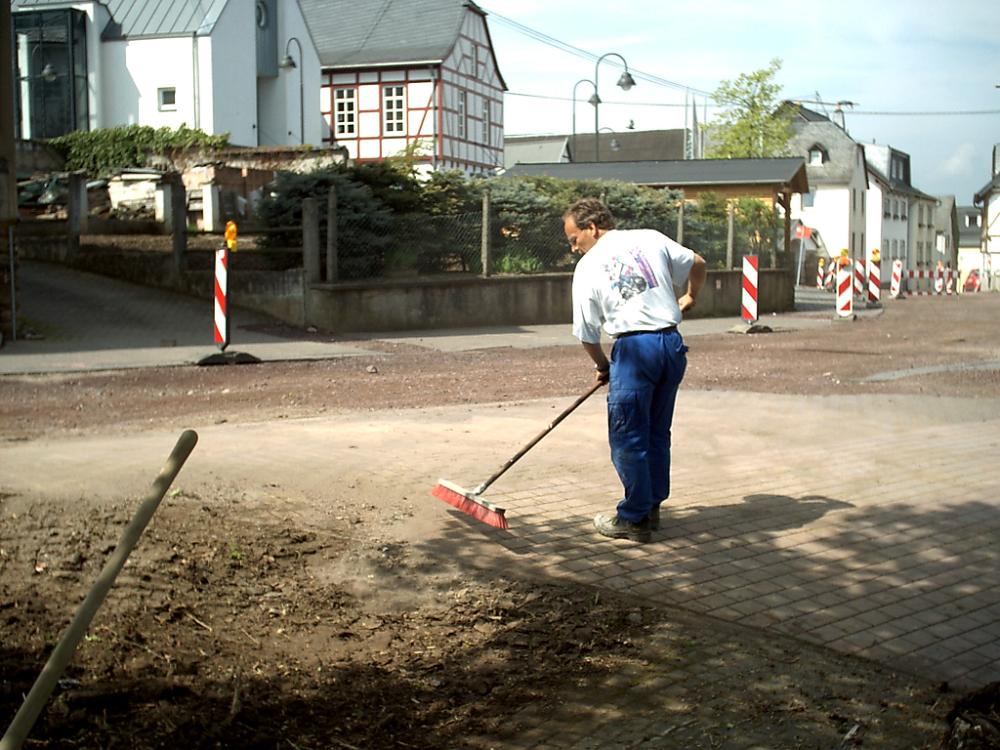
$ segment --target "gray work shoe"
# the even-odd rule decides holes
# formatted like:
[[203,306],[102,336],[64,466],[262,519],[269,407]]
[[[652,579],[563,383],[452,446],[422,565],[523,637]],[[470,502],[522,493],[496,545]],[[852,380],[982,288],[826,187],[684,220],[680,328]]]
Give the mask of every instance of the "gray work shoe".
[[642,543],[650,542],[650,523],[648,517],[639,522],[630,522],[620,517],[615,513],[603,513],[595,515],[594,526],[600,534],[613,538],[623,538]]
[[654,505],[648,516],[649,528],[653,531],[658,531],[660,528],[660,509],[659,505]]

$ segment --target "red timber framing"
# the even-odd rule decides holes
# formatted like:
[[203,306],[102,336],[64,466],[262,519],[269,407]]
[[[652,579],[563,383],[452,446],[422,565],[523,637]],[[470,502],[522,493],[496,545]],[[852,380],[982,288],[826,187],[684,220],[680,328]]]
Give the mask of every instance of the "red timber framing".
[[[401,153],[416,142],[421,144],[416,158],[435,170],[458,169],[467,173],[491,173],[503,164],[503,95],[505,85],[497,67],[488,30],[482,16],[469,11],[450,51],[443,61],[414,65],[383,65],[361,68],[325,69],[322,77],[321,110],[329,129],[324,141],[346,147],[351,159],[357,162],[377,161]],[[393,96],[386,98],[387,88]]]
[[[427,68],[342,71],[324,71],[321,88],[321,112],[329,129],[323,141],[347,147],[351,159],[360,162],[376,161],[401,153],[405,147],[417,142],[425,144],[417,159],[436,169],[458,169],[469,172],[487,172],[502,164],[502,88],[472,80],[461,71],[445,66]],[[403,129],[400,133],[386,131],[386,91],[387,87],[403,87]],[[456,98],[462,93],[467,96],[464,136],[458,126],[459,111]],[[485,107],[489,105],[489,133],[484,135]]]

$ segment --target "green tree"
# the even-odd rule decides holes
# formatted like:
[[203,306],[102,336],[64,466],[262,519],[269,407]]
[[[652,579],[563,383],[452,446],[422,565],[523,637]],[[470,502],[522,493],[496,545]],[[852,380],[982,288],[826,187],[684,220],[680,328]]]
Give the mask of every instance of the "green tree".
[[781,66],[781,59],[774,58],[768,67],[748,74],[742,74],[734,81],[722,81],[712,96],[723,109],[716,123],[707,127],[709,146],[706,153],[710,158],[762,158],[780,156],[787,153],[788,142],[792,134],[792,111],[780,106],[780,86],[773,81]]

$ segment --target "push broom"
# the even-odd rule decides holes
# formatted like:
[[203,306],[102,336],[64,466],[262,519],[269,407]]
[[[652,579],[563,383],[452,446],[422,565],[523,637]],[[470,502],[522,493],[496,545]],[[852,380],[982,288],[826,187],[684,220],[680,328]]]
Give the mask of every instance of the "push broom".
[[466,514],[491,526],[502,529],[510,528],[505,517],[505,509],[497,506],[480,496],[484,491],[572,412],[604,384],[596,383],[553,420],[535,437],[505,463],[491,476],[472,490],[468,491],[453,483],[443,479],[432,489],[431,494]]

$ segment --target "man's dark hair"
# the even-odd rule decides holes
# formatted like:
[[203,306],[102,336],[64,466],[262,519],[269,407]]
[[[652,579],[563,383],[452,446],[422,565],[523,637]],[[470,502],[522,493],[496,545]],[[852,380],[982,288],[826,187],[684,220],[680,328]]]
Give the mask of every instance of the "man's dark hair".
[[564,219],[572,217],[577,227],[582,229],[594,224],[598,229],[607,230],[615,228],[615,219],[606,205],[600,200],[593,198],[586,198],[577,201],[571,205],[564,214]]

